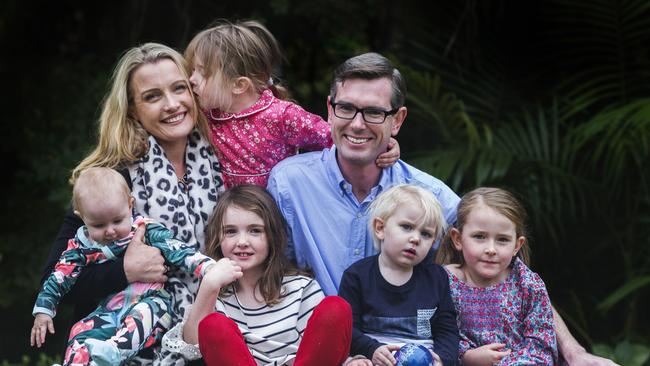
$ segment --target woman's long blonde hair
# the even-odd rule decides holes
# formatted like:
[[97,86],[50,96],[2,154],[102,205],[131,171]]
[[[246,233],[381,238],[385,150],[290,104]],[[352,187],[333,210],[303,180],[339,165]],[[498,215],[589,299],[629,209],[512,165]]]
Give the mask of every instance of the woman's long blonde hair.
[[[92,167],[101,167],[118,168],[124,164],[136,161],[148,151],[148,133],[136,119],[133,113],[133,97],[131,87],[131,79],[135,70],[144,64],[154,64],[161,60],[166,59],[172,60],[176,64],[187,83],[190,91],[189,72],[186,62],[181,54],[168,46],[156,43],[147,43],[127,50],[122,56],[115,67],[111,80],[111,89],[104,98],[102,111],[99,121],[99,130],[98,143],[94,150],[73,169],[69,182],[73,185],[82,170]],[[199,132],[205,137],[209,136],[207,122],[203,114],[199,112],[194,95],[192,95],[194,107],[191,113]]]

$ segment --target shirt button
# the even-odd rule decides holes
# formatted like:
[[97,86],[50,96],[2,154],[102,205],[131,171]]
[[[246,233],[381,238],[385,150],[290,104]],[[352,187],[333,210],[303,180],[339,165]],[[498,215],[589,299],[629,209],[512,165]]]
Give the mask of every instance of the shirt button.
[[360,250],[359,249],[355,249],[354,251],[354,255],[359,255],[360,254]]
[[357,213],[357,218],[362,218],[363,216],[363,214],[361,213]]

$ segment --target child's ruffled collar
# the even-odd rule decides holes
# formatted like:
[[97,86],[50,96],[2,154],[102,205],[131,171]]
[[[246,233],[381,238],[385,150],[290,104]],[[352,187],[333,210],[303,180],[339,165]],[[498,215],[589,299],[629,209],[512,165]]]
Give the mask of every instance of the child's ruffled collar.
[[266,88],[262,93],[260,97],[253,105],[246,109],[240,112],[236,113],[231,113],[223,112],[218,109],[213,109],[209,111],[210,116],[212,120],[218,121],[231,119],[235,118],[236,119],[243,118],[259,112],[266,109],[271,106],[275,98],[271,90]]

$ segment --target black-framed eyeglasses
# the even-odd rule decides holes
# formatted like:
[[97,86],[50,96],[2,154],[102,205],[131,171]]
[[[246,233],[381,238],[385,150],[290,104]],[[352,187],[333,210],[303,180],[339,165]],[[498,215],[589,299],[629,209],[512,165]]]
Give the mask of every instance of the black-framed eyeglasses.
[[382,124],[387,117],[395,114],[399,111],[399,107],[388,111],[378,108],[372,107],[360,108],[348,103],[338,103],[330,100],[330,104],[332,107],[334,115],[339,118],[347,120],[353,120],[359,112],[361,113],[364,121],[371,124]]

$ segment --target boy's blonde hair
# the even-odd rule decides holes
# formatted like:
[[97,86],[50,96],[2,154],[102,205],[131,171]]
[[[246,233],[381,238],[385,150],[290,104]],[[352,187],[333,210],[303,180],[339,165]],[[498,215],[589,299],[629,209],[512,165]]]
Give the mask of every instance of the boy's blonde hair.
[[432,227],[435,231],[435,240],[438,240],[443,234],[447,225],[441,206],[439,202],[431,191],[415,185],[401,184],[392,187],[379,195],[371,204],[369,210],[369,215],[370,219],[368,224],[373,236],[374,249],[381,250],[380,245],[381,241],[377,237],[374,230],[374,219],[379,218],[385,221],[392,216],[399,206],[409,204],[420,208],[424,213],[416,224],[419,225],[424,224]]
[[83,202],[89,197],[95,197],[99,195],[107,197],[106,199],[111,199],[116,195],[123,194],[128,203],[131,199],[131,193],[125,178],[119,173],[113,169],[102,167],[92,167],[84,170],[80,173],[75,182],[73,189],[73,209],[78,212],[83,214]]

